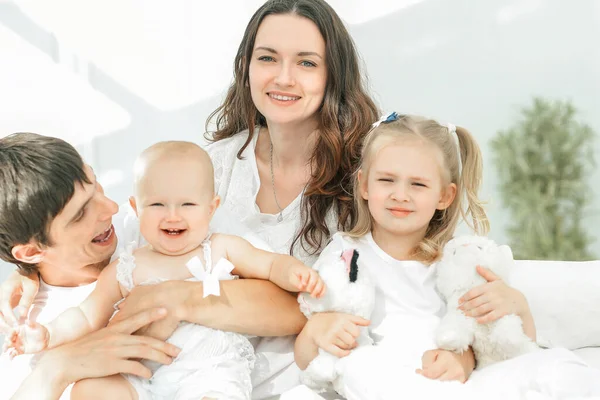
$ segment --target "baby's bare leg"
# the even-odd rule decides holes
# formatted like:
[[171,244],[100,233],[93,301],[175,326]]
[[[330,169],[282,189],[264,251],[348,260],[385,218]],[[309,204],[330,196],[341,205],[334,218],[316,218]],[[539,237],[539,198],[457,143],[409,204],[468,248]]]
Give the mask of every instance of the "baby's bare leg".
[[71,400],[102,400],[107,399],[138,400],[138,396],[136,391],[130,383],[121,375],[113,375],[113,376],[91,379],[86,379],[76,382],[71,392]]

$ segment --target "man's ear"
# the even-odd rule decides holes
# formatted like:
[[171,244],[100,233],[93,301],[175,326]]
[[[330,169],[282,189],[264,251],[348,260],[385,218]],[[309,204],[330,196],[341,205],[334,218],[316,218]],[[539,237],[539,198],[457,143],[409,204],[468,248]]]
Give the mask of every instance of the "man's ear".
[[368,200],[368,193],[367,186],[366,177],[363,176],[363,172],[362,169],[358,171],[357,176],[358,184],[361,197],[365,200]]
[[136,201],[134,196],[130,196],[129,199],[129,203],[131,207],[134,211],[137,217],[138,215],[138,213]]
[[443,191],[439,202],[436,208],[439,210],[444,210],[450,207],[456,196],[457,190],[456,184],[450,183]]
[[210,205],[210,216],[212,217],[219,206],[220,206],[221,202],[220,196],[216,195],[215,195]]
[[27,244],[21,244],[17,245],[12,248],[11,252],[14,258],[24,263],[31,264],[36,264],[40,263],[43,259],[45,255],[45,251],[40,248],[38,244],[29,243]]

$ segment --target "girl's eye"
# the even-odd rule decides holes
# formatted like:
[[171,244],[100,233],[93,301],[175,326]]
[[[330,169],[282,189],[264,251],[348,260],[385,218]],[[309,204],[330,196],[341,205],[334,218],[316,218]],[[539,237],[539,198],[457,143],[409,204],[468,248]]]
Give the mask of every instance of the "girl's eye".
[[265,56],[267,55],[258,57],[258,60],[261,61],[270,62],[274,61],[274,58],[270,56]]
[[300,64],[301,65],[305,67],[316,67],[316,64],[310,61],[303,60],[305,61],[301,61]]

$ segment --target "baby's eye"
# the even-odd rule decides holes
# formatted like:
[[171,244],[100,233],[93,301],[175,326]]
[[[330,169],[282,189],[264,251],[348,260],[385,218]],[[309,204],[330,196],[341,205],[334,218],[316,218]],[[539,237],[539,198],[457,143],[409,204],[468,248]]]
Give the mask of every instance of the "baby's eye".
[[191,203],[187,202],[188,203],[183,203],[183,206],[193,206],[197,205],[195,203]]
[[413,185],[421,187],[427,187],[425,184],[417,182],[414,182]]
[[162,203],[153,203],[149,205],[152,207],[160,207],[165,205]]
[[389,178],[379,178],[378,181],[385,182],[393,182],[393,179]]

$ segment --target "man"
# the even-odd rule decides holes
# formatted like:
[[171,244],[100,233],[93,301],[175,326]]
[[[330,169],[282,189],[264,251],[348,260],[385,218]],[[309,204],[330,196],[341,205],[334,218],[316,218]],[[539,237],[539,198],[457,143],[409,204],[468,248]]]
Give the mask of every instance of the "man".
[[[44,323],[51,320],[67,308],[77,305],[92,291],[99,273],[109,262],[118,244],[112,220],[118,209],[117,204],[106,197],[91,168],[85,164],[74,148],[62,140],[29,133],[17,133],[0,140],[0,258],[18,266],[23,274],[40,274],[40,286],[28,318]],[[25,398],[34,392],[38,398],[56,399],[72,381],[124,372],[132,372],[145,376],[148,371],[139,363],[129,360],[142,357],[165,363],[178,351],[161,341],[143,336],[128,335],[146,324],[145,335],[167,339],[180,321],[184,320],[220,329],[232,330],[253,335],[274,336],[298,333],[305,321],[293,297],[266,281],[241,280],[223,282],[221,297],[203,299],[201,282],[184,282],[176,288],[169,282],[153,287],[152,303],[156,305],[158,299],[163,299],[166,315],[157,310],[146,310],[75,342],[49,351],[39,360],[28,355],[19,356],[10,362],[5,354],[0,364],[1,398],[7,398],[21,386],[14,398]],[[16,322],[10,306],[4,306],[0,316],[5,331]],[[84,354],[92,365],[87,369],[80,364],[69,363],[69,354]],[[125,343],[137,344],[135,354],[124,354]],[[122,232],[122,236],[131,237],[132,232]],[[91,346],[98,352],[83,351]],[[29,374],[34,363],[38,366]],[[12,277],[14,283],[22,282]],[[13,296],[6,292],[1,296]]]

